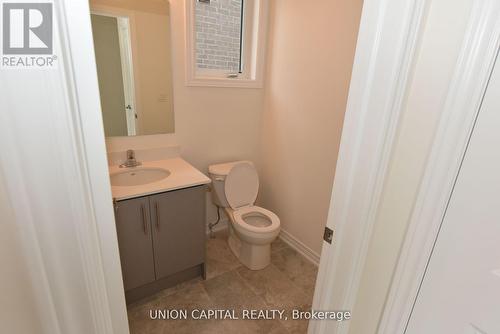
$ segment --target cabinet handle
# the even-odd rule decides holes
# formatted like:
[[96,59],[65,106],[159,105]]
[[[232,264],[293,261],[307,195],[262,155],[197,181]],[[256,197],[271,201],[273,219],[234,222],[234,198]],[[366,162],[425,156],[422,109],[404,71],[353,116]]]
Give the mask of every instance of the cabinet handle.
[[158,202],[155,202],[155,206],[156,220],[156,226],[158,231],[160,231],[160,217],[159,206]]
[[146,219],[145,208],[143,203],[141,203],[141,208],[140,206],[142,220],[143,230],[145,235],[147,235],[147,226]]
[[116,198],[113,198],[113,204],[115,216],[117,215],[118,211],[118,204]]

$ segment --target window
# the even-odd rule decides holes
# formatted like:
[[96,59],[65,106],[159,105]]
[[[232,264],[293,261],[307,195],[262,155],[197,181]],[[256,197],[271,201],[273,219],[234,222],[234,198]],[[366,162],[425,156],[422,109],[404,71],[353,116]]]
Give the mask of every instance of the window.
[[266,15],[264,5],[268,2],[265,0],[187,0],[187,24],[187,85],[198,86],[245,87],[262,87],[262,74],[264,47]]
[[198,69],[207,69],[227,72],[230,75],[235,75],[242,72],[242,30],[243,4],[244,0],[215,0],[207,2],[196,1],[195,8],[195,37],[196,65]]

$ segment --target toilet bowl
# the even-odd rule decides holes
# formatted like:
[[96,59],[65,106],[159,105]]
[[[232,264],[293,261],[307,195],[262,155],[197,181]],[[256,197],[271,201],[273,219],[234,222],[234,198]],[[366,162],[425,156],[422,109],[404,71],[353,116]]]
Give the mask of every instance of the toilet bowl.
[[248,161],[239,161],[230,163],[209,166],[209,173],[213,183],[213,199],[216,205],[224,208],[230,220],[228,243],[231,250],[243,265],[253,270],[259,270],[265,268],[270,262],[270,246],[280,232],[280,221],[277,215],[266,209],[254,205],[257,196],[259,185],[258,175],[252,163]]

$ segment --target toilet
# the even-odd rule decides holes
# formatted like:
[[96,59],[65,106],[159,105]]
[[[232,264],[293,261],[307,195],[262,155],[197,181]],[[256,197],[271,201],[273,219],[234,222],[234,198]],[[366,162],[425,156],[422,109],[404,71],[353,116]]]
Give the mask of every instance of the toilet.
[[228,241],[229,247],[242,264],[252,270],[260,270],[270,264],[271,242],[276,239],[280,231],[280,221],[277,215],[270,211],[254,205],[259,189],[259,180],[257,172],[252,162],[248,161],[237,161],[228,163],[218,164],[209,166],[209,174],[213,184],[213,200],[216,205],[224,208],[230,220]]

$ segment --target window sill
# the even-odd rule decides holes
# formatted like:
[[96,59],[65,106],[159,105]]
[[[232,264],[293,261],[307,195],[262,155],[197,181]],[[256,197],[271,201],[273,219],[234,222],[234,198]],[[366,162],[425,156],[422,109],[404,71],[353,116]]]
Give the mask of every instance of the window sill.
[[262,88],[263,84],[262,80],[249,79],[229,78],[202,77],[197,77],[195,78],[188,78],[186,81],[186,86],[191,87],[210,87],[233,88],[253,88],[255,89]]

